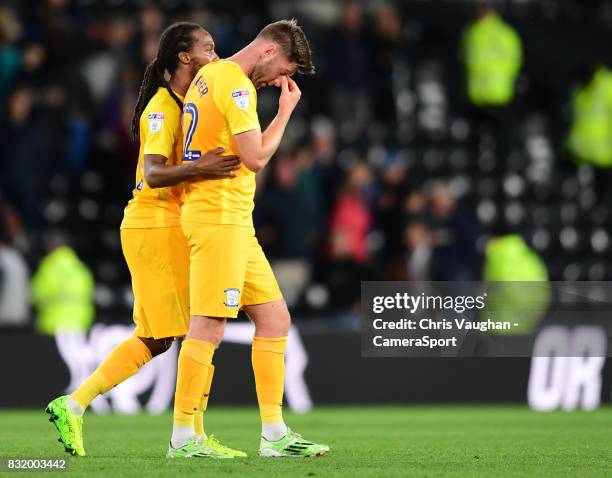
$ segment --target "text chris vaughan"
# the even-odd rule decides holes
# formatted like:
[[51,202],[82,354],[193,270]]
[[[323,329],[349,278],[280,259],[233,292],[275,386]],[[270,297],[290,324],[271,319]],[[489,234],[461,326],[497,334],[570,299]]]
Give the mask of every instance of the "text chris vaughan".
[[452,320],[445,319],[439,320],[433,320],[428,318],[424,318],[419,320],[409,319],[404,319],[393,321],[386,321],[381,318],[377,318],[372,323],[373,327],[378,330],[477,330],[481,331],[496,330],[510,330],[513,324],[506,321],[493,321],[489,319],[480,322],[476,321],[471,321],[464,318],[456,318]]

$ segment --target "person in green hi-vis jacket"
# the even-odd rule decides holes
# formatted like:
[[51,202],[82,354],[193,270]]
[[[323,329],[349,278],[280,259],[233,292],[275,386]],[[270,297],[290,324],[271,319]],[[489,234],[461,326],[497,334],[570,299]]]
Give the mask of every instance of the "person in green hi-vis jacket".
[[72,248],[66,245],[62,245],[52,249],[42,260],[32,280],[32,300],[37,312],[35,327],[37,332],[47,335],[55,335],[62,332],[86,332],[91,326],[94,316],[94,306],[93,302],[94,282],[91,272],[88,268],[78,257]]
[[612,167],[612,72],[605,66],[599,65],[595,70],[589,82],[575,91],[572,100],[573,117],[567,142],[567,147],[578,163],[589,163],[599,167]]
[[520,38],[513,28],[505,22],[492,8],[486,6],[480,8],[478,18],[468,26],[463,36],[462,47],[466,71],[468,96],[473,104],[479,106],[502,106],[511,102],[514,96],[516,80],[522,65],[522,46]]
[[506,334],[524,334],[532,332],[548,309],[551,294],[548,273],[545,265],[541,259],[525,242],[520,235],[509,234],[492,238],[487,244],[485,252],[484,273],[483,279],[487,282],[487,307],[480,313],[480,321],[486,321],[488,317],[493,321],[506,321],[519,324],[510,329],[496,332]]

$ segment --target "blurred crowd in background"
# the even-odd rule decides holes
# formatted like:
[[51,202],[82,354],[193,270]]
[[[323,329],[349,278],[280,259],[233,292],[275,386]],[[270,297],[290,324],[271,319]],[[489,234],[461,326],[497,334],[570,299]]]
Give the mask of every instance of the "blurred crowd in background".
[[[131,138],[130,123],[144,68],[155,56],[160,33],[171,21],[198,21],[213,35],[219,57],[229,56],[250,41],[267,22],[296,16],[311,42],[317,75],[296,79],[304,94],[278,153],[258,179],[255,214],[257,233],[295,317],[344,317],[359,301],[361,280],[610,280],[612,260],[609,235],[612,224],[608,166],[612,166],[612,74],[607,66],[612,38],[612,3],[556,0],[474,1],[269,1],[5,0],[0,8],[0,89],[2,158],[0,162],[0,322],[18,324],[29,322],[29,304],[46,296],[38,290],[31,299],[29,280],[47,254],[60,250],[67,262],[56,269],[57,296],[69,290],[84,290],[77,300],[94,301],[100,320],[129,322],[131,302],[129,275],[121,254],[118,227],[133,186],[138,147]],[[278,92],[270,88],[260,91],[259,110],[264,127],[276,113]],[[96,288],[78,287],[69,281],[90,281],[82,267],[92,272]]]

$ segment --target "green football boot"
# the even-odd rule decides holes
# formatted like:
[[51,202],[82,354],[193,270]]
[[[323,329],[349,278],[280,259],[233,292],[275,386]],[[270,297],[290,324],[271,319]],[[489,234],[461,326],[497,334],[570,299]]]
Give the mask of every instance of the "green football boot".
[[202,441],[209,448],[215,451],[220,453],[232,455],[237,458],[246,458],[247,454],[243,451],[232,449],[220,443],[214,435],[210,435]]
[[205,442],[208,440],[202,440],[201,437],[193,436],[182,446],[177,448],[173,447],[170,441],[166,456],[168,458],[203,458],[226,459],[234,459],[236,456],[224,451],[220,448],[212,448]]
[[75,456],[87,456],[83,444],[83,437],[82,432],[83,418],[70,410],[67,396],[60,396],[48,404],[45,412],[50,415],[49,421],[55,425],[59,435],[59,441],[64,445],[65,451]]
[[329,450],[329,446],[322,444],[316,444],[302,438],[300,434],[294,432],[288,428],[287,434],[279,440],[275,441],[269,441],[262,437],[260,443],[259,455],[262,457],[289,457],[298,458],[317,457],[326,454]]

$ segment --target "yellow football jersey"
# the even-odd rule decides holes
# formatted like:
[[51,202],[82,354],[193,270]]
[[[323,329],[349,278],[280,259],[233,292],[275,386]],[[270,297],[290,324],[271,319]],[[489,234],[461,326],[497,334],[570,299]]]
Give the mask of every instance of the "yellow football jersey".
[[[151,154],[163,155],[168,159],[166,164],[171,165],[180,164],[182,155],[181,114],[180,107],[165,88],[160,87],[144,109],[140,119],[140,145],[138,163],[136,173],[136,183],[132,198],[125,209],[121,228],[151,228],[180,226],[181,207],[184,199],[184,189],[182,185],[153,189],[148,186],[144,173],[144,155]],[[181,96],[176,94],[182,100]]]
[[[227,155],[240,154],[232,135],[260,128],[256,107],[257,99],[255,87],[237,63],[225,60],[210,63],[199,70],[185,97],[183,120],[184,148],[183,161],[195,160],[200,157],[207,151],[220,146],[224,147]],[[255,174],[242,165],[236,172],[236,177],[218,180],[195,180],[187,182],[185,186],[185,203],[182,210],[182,220],[208,224],[226,224],[252,226],[252,212],[254,207],[255,181]]]

